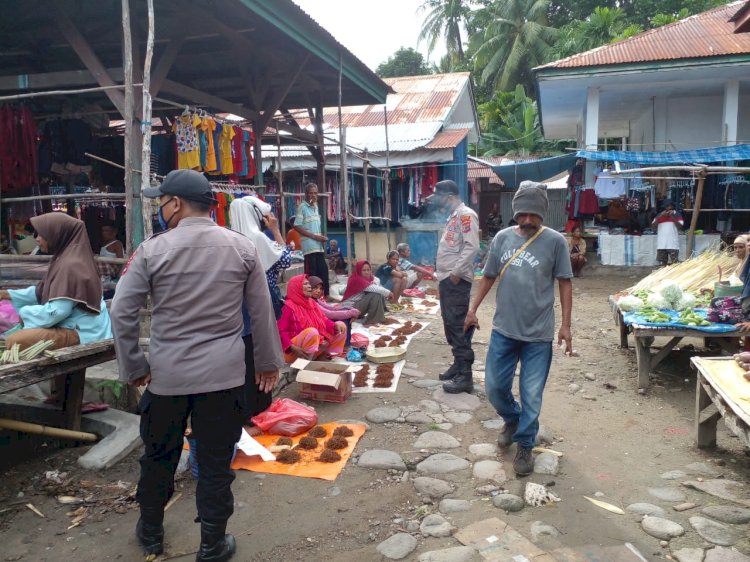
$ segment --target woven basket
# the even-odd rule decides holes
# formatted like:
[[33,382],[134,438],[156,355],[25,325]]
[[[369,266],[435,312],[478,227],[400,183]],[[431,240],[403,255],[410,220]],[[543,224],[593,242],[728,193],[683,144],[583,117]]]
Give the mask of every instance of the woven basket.
[[387,363],[394,363],[403,359],[406,355],[406,349],[402,347],[384,347],[382,348],[376,348],[368,351],[366,355],[368,360],[374,363],[382,364]]

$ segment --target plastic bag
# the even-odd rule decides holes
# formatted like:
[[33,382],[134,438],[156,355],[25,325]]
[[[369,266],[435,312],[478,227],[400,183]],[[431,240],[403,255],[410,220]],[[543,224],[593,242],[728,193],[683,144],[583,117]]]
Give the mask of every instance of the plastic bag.
[[350,345],[353,349],[362,350],[366,351],[369,346],[369,339],[364,335],[360,333],[353,333],[351,336]]
[[346,358],[346,360],[352,362],[361,362],[363,358],[363,356],[361,352],[353,348],[347,353]]
[[15,309],[10,301],[2,300],[4,301],[0,301],[0,332],[5,332],[19,323],[19,316]]
[[425,291],[419,288],[413,288],[411,289],[407,289],[403,290],[403,295],[408,297],[425,298],[426,294]]
[[315,409],[287,398],[282,398],[274,401],[267,410],[251,418],[252,423],[265,432],[276,435],[291,436],[299,435],[316,425],[318,418]]

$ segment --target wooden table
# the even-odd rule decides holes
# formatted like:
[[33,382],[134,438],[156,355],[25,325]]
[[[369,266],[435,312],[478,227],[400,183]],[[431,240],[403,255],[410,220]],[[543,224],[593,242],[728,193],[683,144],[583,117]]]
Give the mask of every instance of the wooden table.
[[81,422],[81,409],[83,400],[85,375],[86,368],[112,360],[115,356],[113,340],[109,339],[93,343],[69,347],[54,351],[54,357],[43,356],[34,360],[0,366],[0,394],[28,386],[59,376],[61,393],[57,398],[56,404],[60,407],[59,411],[53,412],[43,420],[32,420],[79,431]]
[[[739,351],[739,337],[744,334],[737,331],[718,333],[712,333],[691,329],[663,328],[632,324],[630,330],[634,337],[638,372],[638,388],[648,388],[650,373],[673,349],[683,338],[688,337],[702,338],[707,341],[712,339],[731,355]],[[659,351],[652,355],[650,349],[656,337],[667,337],[671,338]]]
[[624,349],[628,349],[629,346],[628,341],[628,333],[630,333],[630,327],[624,323],[623,315],[618,306],[614,296],[610,296],[608,301],[612,310],[615,325],[618,327],[620,340],[620,348]]
[[695,433],[696,445],[700,448],[714,448],[716,444],[716,428],[719,417],[723,418],[726,427],[735,434],[746,447],[750,447],[750,416],[738,406],[729,394],[714,378],[706,366],[706,361],[727,361],[727,368],[733,368],[733,358],[729,357],[707,358],[693,357],[690,362],[697,372],[695,418]]

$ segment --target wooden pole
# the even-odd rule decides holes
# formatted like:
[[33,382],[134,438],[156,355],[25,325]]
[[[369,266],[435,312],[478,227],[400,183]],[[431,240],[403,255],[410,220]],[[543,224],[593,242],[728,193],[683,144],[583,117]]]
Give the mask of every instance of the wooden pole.
[[[370,242],[370,222],[371,208],[369,192],[369,183],[367,174],[369,161],[365,159],[363,162],[363,172],[364,192],[363,196],[365,204],[365,234],[366,256],[367,262],[371,261]],[[367,151],[365,150],[364,154],[367,159]]]
[[145,201],[142,195],[144,189],[150,187],[151,142],[152,130],[152,99],[150,91],[151,66],[153,55],[155,34],[154,25],[154,11],[153,0],[147,0],[148,22],[148,30],[142,84],[142,118],[141,122],[142,144],[140,188],[137,194],[141,209],[143,225],[143,237],[146,238],[152,235],[151,206],[150,201]]
[[[281,152],[280,135],[278,127],[278,123],[276,123],[277,156],[278,164],[278,184],[279,194],[284,194],[283,193],[283,176]],[[279,199],[280,203],[281,223],[281,230],[282,235],[286,240],[286,204],[284,196],[281,195]],[[295,250],[299,250],[297,247]]]
[[126,245],[125,252],[129,255],[133,251],[135,239],[133,214],[134,202],[132,169],[135,167],[132,161],[133,122],[134,104],[133,96],[132,53],[132,43],[130,19],[129,0],[121,0],[123,43],[122,47],[123,55],[123,71],[125,88],[124,93],[124,109],[123,116],[125,125],[124,138],[124,164],[125,170],[124,179],[126,198]]
[[696,192],[696,197],[687,240],[687,246],[686,259],[691,258],[694,241],[695,231],[700,213],[704,186],[706,175],[705,167],[699,172],[697,189]]
[[87,442],[96,442],[99,438],[96,434],[85,432],[64,429],[10,419],[0,418],[0,428],[13,430],[21,432],[75,440]]
[[342,127],[341,133],[340,150],[340,155],[341,159],[340,166],[340,175],[342,182],[342,188],[344,196],[346,235],[346,250],[347,260],[349,264],[349,273],[351,274],[354,264],[351,237],[350,208],[349,188],[346,163],[346,128]]
[[[387,219],[392,219],[392,211],[390,185],[389,145],[388,128],[388,117],[387,106],[384,105],[384,119],[386,148],[386,162],[385,177],[384,194],[385,198],[384,215]],[[390,225],[391,220],[385,220],[388,250],[392,250]]]

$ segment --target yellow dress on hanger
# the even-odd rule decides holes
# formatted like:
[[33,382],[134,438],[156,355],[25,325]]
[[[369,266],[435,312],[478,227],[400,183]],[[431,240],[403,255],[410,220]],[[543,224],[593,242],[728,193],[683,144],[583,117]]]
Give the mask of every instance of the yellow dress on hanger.
[[179,116],[175,121],[173,125],[173,130],[176,134],[176,138],[178,158],[177,167],[180,169],[191,169],[200,170],[200,147],[198,139],[197,127],[201,124],[201,118],[195,114],[190,113]]
[[227,175],[233,174],[234,170],[232,156],[232,139],[234,138],[235,134],[234,128],[228,124],[223,125],[221,134],[219,140],[219,147],[221,170],[222,174]]

